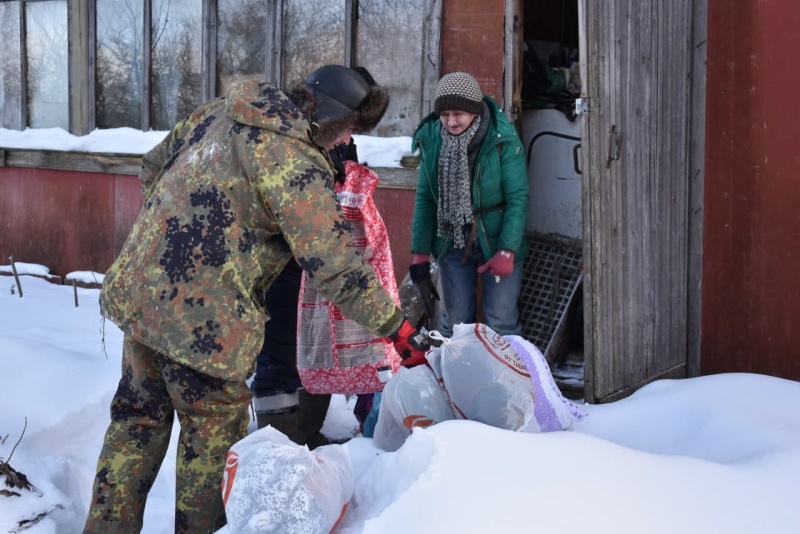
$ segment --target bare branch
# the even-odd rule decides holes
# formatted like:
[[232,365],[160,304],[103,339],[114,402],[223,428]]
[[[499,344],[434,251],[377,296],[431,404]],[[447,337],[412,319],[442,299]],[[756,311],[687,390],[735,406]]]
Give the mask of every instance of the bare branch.
[[27,428],[27,417],[25,417],[25,422],[23,430],[17,442],[12,449],[12,450],[8,458],[5,462],[8,465],[14,453],[17,446],[18,446],[22,439]]

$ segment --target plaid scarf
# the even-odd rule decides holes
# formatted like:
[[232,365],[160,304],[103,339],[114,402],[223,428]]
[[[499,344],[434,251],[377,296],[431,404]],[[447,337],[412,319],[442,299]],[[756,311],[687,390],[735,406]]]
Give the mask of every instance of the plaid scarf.
[[439,185],[439,200],[437,208],[438,227],[437,231],[439,236],[452,239],[454,248],[463,249],[465,245],[463,226],[473,223],[473,218],[471,206],[471,178],[469,170],[468,147],[479,127],[481,122],[481,117],[477,116],[470,127],[458,136],[451,135],[445,127],[441,127],[442,147],[438,163]]

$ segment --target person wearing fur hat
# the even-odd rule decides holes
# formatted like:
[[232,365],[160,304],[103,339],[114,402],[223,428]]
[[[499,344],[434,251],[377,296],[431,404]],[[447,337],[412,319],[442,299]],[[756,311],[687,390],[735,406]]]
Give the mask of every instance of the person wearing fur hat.
[[421,121],[413,137],[413,149],[419,150],[420,164],[412,227],[412,263],[409,270],[411,280],[419,289],[427,313],[434,309],[433,302],[439,295],[431,280],[431,258],[438,263],[443,310],[439,331],[450,338],[455,324],[476,322],[478,276],[483,282],[482,306],[486,324],[501,335],[520,334],[517,303],[521,285],[523,260],[527,252],[525,228],[528,210],[529,190],[523,147],[515,128],[492,99],[483,94],[474,76],[464,72],[453,72],[442,77],[437,87],[433,112]]
[[[290,261],[264,296],[264,304],[272,319],[265,324],[264,344],[257,358],[256,371],[250,386],[253,393],[253,405],[258,428],[270,425],[278,429],[296,443],[312,448],[331,443],[321,432],[331,399],[331,394],[311,394],[303,389],[297,368],[297,343],[298,303],[300,290],[302,270],[296,261]],[[388,93],[379,86],[366,68],[354,67],[370,87],[370,98],[359,110],[360,117],[353,127],[353,133],[367,133],[378,124],[388,105]],[[339,144],[328,151],[335,171],[335,180],[343,182],[345,178],[344,161],[358,161],[357,147],[352,138],[348,144]]]
[[252,80],[233,85],[227,95],[202,104],[143,157],[140,177],[145,202],[121,251],[106,274],[100,297],[100,312],[124,331],[121,378],[111,404],[110,421],[98,462],[84,533],[141,532],[145,503],[168,448],[176,413],[180,424],[176,468],[175,533],[213,533],[225,524],[220,487],[228,449],[247,434],[251,393],[246,383],[264,339],[264,324],[270,317],[258,300],[289,262],[295,261],[315,278],[317,289],[363,327],[392,340],[397,351],[406,359],[430,348],[402,314],[351,240],[333,186],[333,171],[327,150],[350,141],[352,131],[375,119],[375,92],[358,72],[335,64],[319,68],[287,93],[267,83]]

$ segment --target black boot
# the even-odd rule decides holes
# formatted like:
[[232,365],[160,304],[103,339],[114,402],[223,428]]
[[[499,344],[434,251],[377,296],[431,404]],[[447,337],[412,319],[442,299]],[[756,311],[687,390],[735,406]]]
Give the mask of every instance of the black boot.
[[298,411],[295,410],[290,412],[278,413],[256,412],[257,424],[259,429],[263,428],[267,426],[271,426],[284,434],[291,440],[296,443],[300,441],[298,429]]
[[301,444],[299,432],[299,398],[296,392],[283,393],[253,398],[253,405],[255,412],[258,429],[271,426],[283,433],[291,440],[296,443]]
[[331,394],[312,394],[302,389],[298,392],[299,394],[298,432],[301,445],[305,444],[312,450],[318,446],[330,444],[330,441],[320,432],[325,420],[331,399]]

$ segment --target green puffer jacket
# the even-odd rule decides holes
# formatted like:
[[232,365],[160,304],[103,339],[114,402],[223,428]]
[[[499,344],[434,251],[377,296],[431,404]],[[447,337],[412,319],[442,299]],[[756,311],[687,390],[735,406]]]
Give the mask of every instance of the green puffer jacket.
[[[528,250],[525,229],[528,212],[529,188],[523,146],[514,127],[491,98],[483,96],[489,110],[490,122],[474,165],[471,190],[473,215],[477,223],[477,235],[485,258],[491,258],[498,249],[507,249],[515,252],[515,261],[522,261]],[[413,219],[411,248],[413,253],[434,255],[437,260],[443,257],[452,246],[452,241],[437,235],[437,208],[439,196],[438,163],[442,143],[441,134],[441,123],[437,114],[432,113],[421,122],[413,136],[413,148],[420,150],[420,166]]]
[[121,252],[106,275],[100,301],[102,314],[116,323],[128,335],[167,356],[203,373],[228,380],[244,380],[252,371],[263,341],[265,312],[258,300],[259,292],[268,288],[294,254],[301,266],[313,276],[318,290],[351,318],[383,337],[399,328],[403,316],[352,242],[333,188],[331,165],[326,153],[311,141],[308,121],[296,105],[272,85],[250,81],[233,86],[227,97],[215,99],[199,107],[188,119],[178,124],[168,137],[144,157],[140,179],[146,201]]

